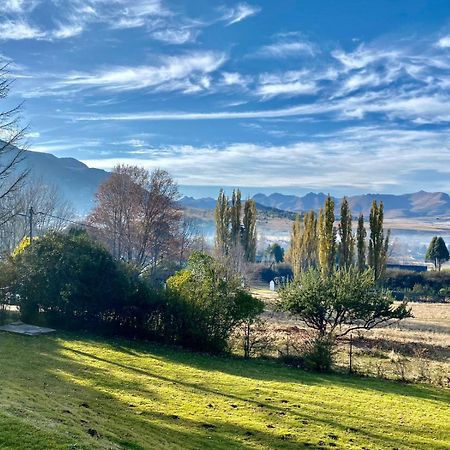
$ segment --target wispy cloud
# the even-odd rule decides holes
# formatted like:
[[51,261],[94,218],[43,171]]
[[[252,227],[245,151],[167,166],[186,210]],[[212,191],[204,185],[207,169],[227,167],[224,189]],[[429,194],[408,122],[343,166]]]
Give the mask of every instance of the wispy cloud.
[[66,76],[60,81],[54,84],[54,89],[57,90],[65,87],[86,88],[99,88],[111,91],[128,91],[147,88],[156,88],[160,90],[180,90],[188,93],[200,89],[208,89],[209,85],[207,74],[215,71],[225,62],[226,57],[223,53],[207,52],[194,52],[176,56],[161,56],[159,65],[145,66],[111,67],[101,71],[90,73],[76,73]]
[[290,71],[280,74],[262,74],[259,79],[259,84],[256,90],[256,94],[265,98],[269,98],[280,95],[288,96],[292,96],[308,94],[313,94],[318,91],[318,87],[314,81],[309,77],[309,73],[305,71]]
[[52,32],[51,36],[57,39],[64,39],[73,37],[78,35],[82,33],[83,31],[83,26],[80,24],[67,24],[65,25],[61,25],[56,29]]
[[151,34],[154,39],[170,44],[180,45],[185,43],[194,41],[198,34],[197,30],[177,28],[164,28],[166,29],[156,30]]
[[247,3],[240,3],[235,6],[236,7],[224,9],[223,12],[222,20],[225,21],[227,26],[240,22],[247,18],[256,14],[261,11],[261,8],[257,6],[251,5]]
[[[439,147],[443,135],[450,138],[450,130],[446,129],[439,132],[380,127],[352,127],[330,135],[315,136],[309,141],[300,141],[287,145],[260,145],[252,143],[237,143],[224,146],[171,146],[143,149],[136,158],[134,153],[127,157],[83,160],[90,166],[109,169],[118,163],[133,163],[149,168],[163,167],[171,171],[181,184],[238,184],[248,186],[291,186],[313,189],[334,188],[351,190],[387,192],[394,190],[414,189],[417,171],[429,170],[438,177],[432,182],[435,189],[442,189],[450,173],[450,153]],[[423,161],[424,150],[430,157]],[[242,169],[236,172],[236,166]]]
[[313,56],[315,52],[313,46],[309,42],[293,41],[283,41],[263,46],[260,50],[255,53],[259,56],[268,57],[273,57],[284,58],[291,57],[294,55],[308,55]]
[[30,11],[35,8],[38,4],[40,0],[3,0],[2,4],[2,8],[3,12],[8,13],[22,13]]
[[0,39],[7,40],[39,39],[54,40],[71,38],[81,34],[92,24],[104,24],[113,29],[144,27],[156,23],[160,26],[166,26],[168,23],[155,21],[169,18],[173,15],[163,4],[161,0],[60,0],[53,5],[54,9],[50,23],[40,27],[30,25],[29,21],[32,12],[41,0],[5,0],[6,4],[3,10],[9,14],[8,18],[0,23]]
[[45,37],[45,32],[30,24],[24,20],[8,20],[0,23],[0,40],[17,40],[36,39],[40,39]]

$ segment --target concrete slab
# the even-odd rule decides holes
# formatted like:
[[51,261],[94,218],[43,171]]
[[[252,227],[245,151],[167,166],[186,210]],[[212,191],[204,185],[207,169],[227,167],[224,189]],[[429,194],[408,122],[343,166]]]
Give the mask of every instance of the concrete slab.
[[49,328],[42,327],[26,324],[22,322],[18,321],[19,322],[14,322],[0,327],[0,331],[4,331],[9,332],[26,335],[33,336],[37,335],[44,334],[56,331],[56,330]]

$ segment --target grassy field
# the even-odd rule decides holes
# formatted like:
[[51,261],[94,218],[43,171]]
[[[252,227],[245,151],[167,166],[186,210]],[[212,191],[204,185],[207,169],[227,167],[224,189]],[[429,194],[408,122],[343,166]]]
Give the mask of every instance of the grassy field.
[[318,375],[282,366],[274,362],[214,357],[153,345],[61,334],[33,337],[0,333],[0,449],[134,449],[267,449],[271,448],[450,449],[450,391],[423,385],[407,385],[395,382],[339,375]]

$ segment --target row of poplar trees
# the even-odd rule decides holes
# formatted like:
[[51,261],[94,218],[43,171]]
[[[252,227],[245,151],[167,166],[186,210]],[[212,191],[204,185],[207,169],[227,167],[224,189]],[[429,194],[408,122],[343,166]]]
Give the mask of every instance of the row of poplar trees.
[[327,275],[331,274],[338,267],[348,268],[355,265],[362,271],[368,266],[372,268],[377,280],[383,274],[387,257],[389,242],[389,231],[385,234],[383,226],[383,202],[378,203],[374,200],[371,209],[369,219],[369,237],[366,230],[363,213],[359,215],[357,228],[354,234],[352,227],[352,215],[347,198],[343,198],[340,209],[340,218],[336,228],[335,223],[335,202],[329,194],[324,205],[317,216],[314,211],[305,212],[302,219],[298,214],[293,225],[289,255],[295,278],[303,271],[313,268],[317,268]]
[[241,191],[238,189],[233,191],[231,199],[221,190],[217,200],[215,212],[216,237],[215,241],[216,251],[222,256],[243,256],[244,261],[255,262],[257,241],[256,222],[256,217],[257,213],[255,201],[250,199],[245,200],[243,215],[242,212]]

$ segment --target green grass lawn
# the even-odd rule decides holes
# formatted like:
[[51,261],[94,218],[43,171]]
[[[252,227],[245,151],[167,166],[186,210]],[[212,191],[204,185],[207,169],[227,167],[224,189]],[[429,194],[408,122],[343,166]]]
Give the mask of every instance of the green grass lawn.
[[254,449],[283,448],[450,449],[450,392],[431,387],[337,375],[319,375],[288,368],[273,362],[249,361],[196,354],[159,346],[64,334],[30,337],[0,333],[0,449],[7,449],[159,449],[224,449],[237,448]]

